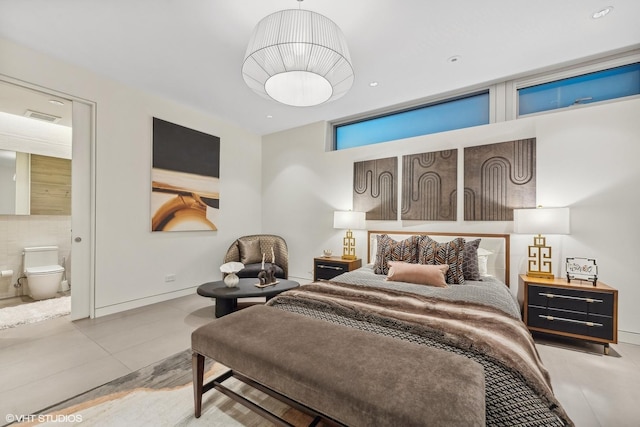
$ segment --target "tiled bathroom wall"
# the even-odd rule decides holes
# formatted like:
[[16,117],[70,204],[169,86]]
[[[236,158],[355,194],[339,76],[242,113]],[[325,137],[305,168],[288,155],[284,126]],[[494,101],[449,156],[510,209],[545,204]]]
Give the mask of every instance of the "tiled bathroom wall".
[[30,216],[0,215],[0,270],[13,270],[13,277],[0,277],[0,299],[23,295],[23,289],[14,287],[17,280],[22,274],[22,252],[24,247],[54,245],[59,247],[59,262],[61,266],[64,257],[66,261],[64,266],[67,272],[67,278],[70,279],[71,257],[71,216],[63,216],[34,215]]

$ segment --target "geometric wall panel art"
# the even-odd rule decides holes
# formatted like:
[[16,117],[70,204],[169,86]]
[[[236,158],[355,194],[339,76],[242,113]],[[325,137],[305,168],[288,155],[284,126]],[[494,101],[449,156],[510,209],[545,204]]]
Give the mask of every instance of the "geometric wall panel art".
[[397,157],[388,158],[358,162],[354,162],[353,195],[353,210],[357,212],[366,212],[366,220],[397,220],[397,190],[398,186],[397,177]]
[[464,219],[471,221],[513,221],[513,209],[524,208],[534,208],[536,204],[536,138],[526,139],[464,148]]
[[171,231],[216,230],[219,216],[220,156],[220,138],[153,117],[152,187],[151,192],[151,231]]
[[402,181],[402,195],[401,220],[455,221],[457,216],[457,149],[436,152],[408,155],[403,156]]

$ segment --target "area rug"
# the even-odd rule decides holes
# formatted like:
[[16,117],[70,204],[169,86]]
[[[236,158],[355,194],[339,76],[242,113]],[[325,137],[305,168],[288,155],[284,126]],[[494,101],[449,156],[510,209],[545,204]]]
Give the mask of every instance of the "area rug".
[[[162,361],[139,370],[39,412],[28,422],[16,424],[20,426],[40,426],[83,425],[111,427],[130,426],[244,426],[259,427],[273,426],[268,421],[215,390],[208,391],[203,397],[202,414],[198,420],[194,416],[194,411],[191,364],[191,350],[185,350]],[[308,425],[311,419],[286,405],[236,380],[230,379],[225,381],[225,385],[295,425]],[[205,379],[215,377],[228,369],[224,366],[207,360]]]
[[38,322],[70,314],[71,306],[71,296],[64,296],[57,298],[53,298],[0,309],[0,330],[15,327],[20,325]]

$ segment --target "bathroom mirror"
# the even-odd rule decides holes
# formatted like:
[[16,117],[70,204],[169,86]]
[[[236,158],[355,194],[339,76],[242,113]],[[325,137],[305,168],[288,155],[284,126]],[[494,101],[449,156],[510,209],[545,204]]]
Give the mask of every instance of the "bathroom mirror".
[[0,215],[71,215],[71,160],[67,159],[35,154],[0,149]]
[[72,103],[65,99],[0,80],[0,215],[71,215]]

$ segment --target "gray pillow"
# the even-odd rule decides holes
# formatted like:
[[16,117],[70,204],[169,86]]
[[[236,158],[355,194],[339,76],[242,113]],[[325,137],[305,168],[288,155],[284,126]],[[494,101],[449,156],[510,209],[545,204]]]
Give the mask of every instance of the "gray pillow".
[[481,280],[479,271],[478,256],[477,252],[481,239],[475,239],[477,240],[467,241],[466,240],[464,248],[462,268],[465,280]]
[[239,251],[240,255],[240,262],[246,265],[249,264],[262,262],[262,256],[259,239],[253,239],[249,240],[238,240]]

